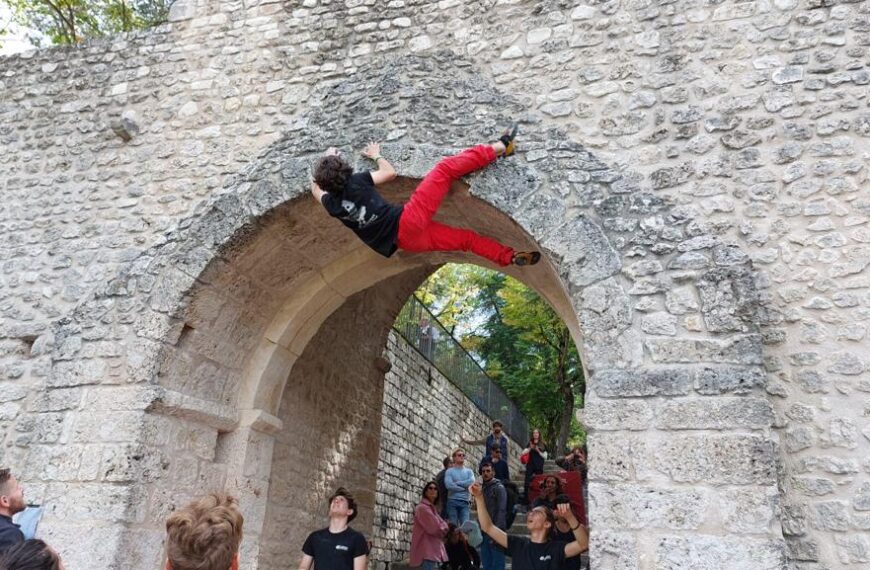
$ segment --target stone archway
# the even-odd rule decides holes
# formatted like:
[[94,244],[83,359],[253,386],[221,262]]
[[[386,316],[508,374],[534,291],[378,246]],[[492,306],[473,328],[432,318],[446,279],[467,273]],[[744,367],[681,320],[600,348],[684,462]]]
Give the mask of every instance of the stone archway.
[[[327,108],[310,111],[307,128],[278,142],[177,229],[56,328],[53,375],[77,374],[107,377],[107,396],[86,401],[77,424],[83,441],[115,442],[117,484],[101,486],[118,512],[100,520],[106,528],[104,567],[152,568],[160,551],[162,519],[185,496],[219,485],[242,496],[249,523],[244,557],[257,561],[267,505],[275,436],[286,429],[312,431],[312,424],[290,425],[310,407],[281,412],[289,383],[317,362],[306,357],[319,338],[377,347],[404,298],[442,256],[405,256],[383,261],[355,242],[353,236],[321,217],[305,194],[312,154],[330,140],[352,145],[399,127],[384,118],[386,108],[427,136],[419,144],[389,143],[383,148],[405,178],[387,192],[398,198],[449,149],[428,143],[449,137],[468,143],[485,137],[466,123],[444,124],[446,106],[456,105],[490,132],[507,119],[486,114],[492,101],[502,99],[483,78],[468,70],[409,58],[369,71],[380,80],[384,99],[377,108],[356,95],[349,81],[330,88]],[[603,567],[648,568],[649,553],[679,569],[701,555],[725,567],[780,568],[784,562],[779,528],[770,406],[763,394],[762,345],[754,325],[755,289],[747,258],[712,236],[687,231],[687,212],[635,187],[562,133],[538,129],[530,119],[523,133],[539,158],[532,167],[515,161],[502,163],[468,179],[469,198],[460,192],[444,212],[447,223],[459,223],[513,243],[536,243],[547,253],[548,263],[523,279],[549,299],[574,332],[589,371],[586,422],[591,428],[593,555]],[[88,358],[87,329],[97,322],[110,322],[127,345],[120,362]],[[329,320],[353,319],[370,306],[380,306],[378,323],[335,329]],[[47,526],[62,541],[72,542],[76,526],[50,517]],[[342,450],[342,427],[325,434],[336,450]],[[445,84],[461,97],[444,98],[437,87]],[[295,516],[311,516],[309,503],[301,502]],[[106,434],[99,425],[111,419],[118,433]],[[362,415],[361,424],[374,428],[378,418]],[[363,373],[373,387],[378,376]],[[375,410],[376,400],[359,407]],[[360,469],[359,481],[373,475]],[[121,391],[118,381],[133,384]]]

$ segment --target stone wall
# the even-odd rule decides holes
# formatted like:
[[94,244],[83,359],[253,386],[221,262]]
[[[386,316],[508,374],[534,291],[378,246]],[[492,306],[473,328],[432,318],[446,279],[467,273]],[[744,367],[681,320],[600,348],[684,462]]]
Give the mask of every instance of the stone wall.
[[[0,267],[0,422],[3,462],[19,466],[32,499],[55,503],[43,526],[79,567],[130,567],[122,541],[132,526],[155,538],[160,514],[136,490],[162,466],[136,467],[179,421],[187,434],[228,432],[221,444],[235,462],[279,425],[272,421],[292,364],[341,299],[411,267],[444,261],[400,256],[389,266],[365,257],[301,205],[312,154],[334,143],[349,152],[373,137],[391,141],[384,151],[406,175],[417,178],[450,149],[487,138],[512,116],[523,119],[522,153],[469,181],[471,199],[460,191],[446,202],[445,219],[517,244],[539,245],[548,256],[543,268],[523,275],[550,300],[573,330],[589,369],[588,415],[592,461],[592,557],[604,568],[688,567],[696,552],[723,553],[750,537],[760,559],[802,570],[860,567],[868,563],[868,350],[868,108],[869,3],[813,0],[537,2],[526,1],[468,2],[255,2],[178,0],[166,27],[75,48],[55,48],[2,59],[0,79]],[[694,514],[665,524],[668,502],[654,503],[655,516],[640,522],[609,499],[612,488],[637,499],[650,487],[666,497],[690,489],[712,499],[690,502]],[[754,495],[768,525],[731,524],[723,496]],[[280,227],[292,239],[255,242],[264,219],[283,204],[300,217]],[[217,480],[244,480],[210,448],[200,458]],[[112,509],[82,512],[79,496],[97,496]],[[247,252],[246,260],[227,265],[227,248]],[[771,404],[770,426],[764,425],[761,399]],[[100,541],[77,540],[98,525]],[[732,463],[730,449],[758,466]],[[173,422],[145,419],[156,408]]]
[[[386,568],[385,563],[406,560],[409,552],[414,509],[419,502],[423,485],[434,477],[441,468],[441,461],[457,447],[464,446],[468,453],[468,465],[476,471],[477,463],[484,454],[484,445],[463,446],[460,438],[477,439],[489,433],[492,419],[478,409],[475,404],[433,366],[410,344],[393,331],[388,340],[385,356],[393,366],[385,376],[380,455],[378,465],[377,498],[374,516],[372,561],[372,568]],[[521,444],[511,440],[509,448],[511,474],[522,473],[519,458]]]

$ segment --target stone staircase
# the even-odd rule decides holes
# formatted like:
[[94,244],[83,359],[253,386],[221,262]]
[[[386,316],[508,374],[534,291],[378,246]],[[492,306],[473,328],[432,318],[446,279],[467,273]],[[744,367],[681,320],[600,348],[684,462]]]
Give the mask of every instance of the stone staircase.
[[[529,532],[526,522],[527,513],[524,506],[521,506],[519,512],[517,512],[513,523],[508,532],[515,535],[528,536]],[[549,460],[545,462],[544,473],[557,473],[560,469],[553,461]],[[392,570],[413,570],[405,561],[400,563],[391,563],[389,567]],[[522,474],[513,474],[511,481],[515,483],[519,489],[523,489],[524,481]],[[581,568],[586,569],[590,569],[588,555],[589,554],[585,553],[581,555],[582,563]],[[477,521],[477,512],[473,502],[472,504],[471,519]],[[512,570],[511,560],[508,556],[506,559],[506,570]]]

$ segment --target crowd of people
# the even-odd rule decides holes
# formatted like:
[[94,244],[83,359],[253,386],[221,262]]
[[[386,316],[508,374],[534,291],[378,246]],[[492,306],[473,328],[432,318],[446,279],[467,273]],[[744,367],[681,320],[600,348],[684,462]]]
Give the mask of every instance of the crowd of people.
[[[467,444],[484,444],[486,453],[477,464],[477,472],[468,467],[466,450],[457,447],[443,462],[443,469],[423,486],[420,500],[414,511],[410,557],[410,565],[427,570],[504,570],[506,555],[512,557],[514,570],[575,570],[580,568],[579,554],[588,548],[588,532],[572,511],[569,498],[563,494],[559,477],[551,475],[545,477],[538,497],[530,503],[530,481],[543,471],[546,450],[536,429],[522,455],[527,456],[524,493],[511,481],[508,460],[509,444],[501,423],[495,421],[490,434],[481,440],[462,440]],[[216,493],[202,497],[173,513],[166,521],[165,570],[238,570],[243,517],[234,498]],[[338,488],[328,499],[328,526],[311,533],[303,543],[299,570],[364,570],[368,564],[369,544],[364,535],[349,526],[357,515],[357,503],[345,488]],[[24,489],[9,469],[0,469],[0,570],[64,570],[59,554],[42,540],[27,536],[11,518],[26,508]],[[584,450],[578,447],[556,461],[563,469],[582,472],[585,480],[586,463]],[[521,503],[527,507],[528,537],[506,534]],[[470,520],[470,506],[474,501],[479,524]]]
[[[562,491],[560,478],[552,475],[544,477],[539,496],[531,501],[534,477],[543,473],[547,452],[539,431],[534,430],[528,444],[520,454],[525,467],[524,485],[522,493],[511,480],[509,462],[509,443],[501,422],[495,420],[490,434],[480,439],[461,439],[465,445],[484,445],[487,454],[477,463],[478,480],[469,466],[465,448],[456,448],[450,457],[444,458],[442,470],[423,487],[420,501],[415,510],[409,563],[424,570],[504,570],[507,556],[512,558],[513,569],[522,570],[575,570],[581,567],[580,554],[588,548],[588,533],[571,508],[571,499]],[[557,458],[556,463],[565,470],[581,472],[585,484],[586,466],[585,449],[576,446],[567,456]],[[517,511],[525,506],[530,537],[508,534]],[[479,525],[470,520],[470,501],[475,502]]]

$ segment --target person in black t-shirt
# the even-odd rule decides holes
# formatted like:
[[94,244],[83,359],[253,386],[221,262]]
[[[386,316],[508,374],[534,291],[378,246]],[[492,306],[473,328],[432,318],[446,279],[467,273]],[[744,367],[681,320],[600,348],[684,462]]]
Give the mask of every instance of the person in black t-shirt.
[[512,561],[512,569],[517,570],[561,570],[566,559],[578,556],[588,548],[588,533],[585,527],[579,523],[570,508],[570,504],[558,504],[558,516],[567,522],[574,538],[571,542],[558,542],[550,539],[550,534],[555,524],[556,517],[549,508],[542,506],[535,507],[526,515],[530,538],[514,535],[509,535],[494,525],[488,513],[480,484],[476,483],[470,487],[470,491],[476,502],[479,522],[482,530],[496,543],[506,549]]
[[355,500],[345,488],[338,488],[329,501],[329,527],[311,533],[307,538],[302,548],[303,556],[298,570],[311,570],[312,566],[317,570],[366,570],[369,547],[364,535],[347,526],[355,518],[357,513]]
[[384,200],[374,187],[396,179],[397,174],[392,165],[380,155],[380,144],[372,142],[361,153],[375,162],[379,168],[375,171],[354,173],[352,167],[338,155],[337,150],[331,147],[315,166],[310,192],[332,217],[338,218],[367,245],[383,256],[389,257],[398,249],[413,252],[440,251],[468,251],[485,258],[502,267],[509,265],[533,265],[540,260],[540,252],[518,252],[490,238],[483,237],[469,229],[451,227],[432,220],[454,181],[493,162],[500,156],[508,156],[514,153],[517,128],[515,124],[501,136],[498,142],[472,147],[457,155],[443,159],[427,174],[404,205],[392,204]]
[[26,503],[24,499],[24,489],[8,468],[1,468],[0,473],[0,554],[7,549],[23,542],[25,538],[18,525],[12,522],[12,517],[26,508]]

